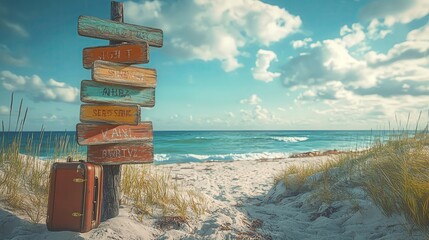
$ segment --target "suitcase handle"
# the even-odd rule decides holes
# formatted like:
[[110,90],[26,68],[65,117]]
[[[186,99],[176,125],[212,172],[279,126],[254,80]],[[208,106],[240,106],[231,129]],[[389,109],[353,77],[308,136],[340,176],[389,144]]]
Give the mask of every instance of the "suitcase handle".
[[[66,162],[73,162],[73,158],[70,156],[68,156],[66,160]],[[78,160],[78,162],[82,162],[81,163],[86,161],[82,160]]]

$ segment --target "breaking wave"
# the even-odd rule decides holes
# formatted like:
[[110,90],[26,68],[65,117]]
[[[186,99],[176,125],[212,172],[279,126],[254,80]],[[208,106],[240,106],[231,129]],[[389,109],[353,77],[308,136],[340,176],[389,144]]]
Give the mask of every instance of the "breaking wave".
[[254,153],[232,154],[220,154],[210,155],[188,154],[155,154],[154,158],[155,162],[162,163],[172,163],[195,162],[220,161],[250,160],[263,160],[282,159],[287,158],[291,155],[289,153],[279,152],[262,152],[258,153]]
[[302,142],[307,140],[310,138],[306,137],[273,137],[271,138],[277,141],[280,141],[290,143]]

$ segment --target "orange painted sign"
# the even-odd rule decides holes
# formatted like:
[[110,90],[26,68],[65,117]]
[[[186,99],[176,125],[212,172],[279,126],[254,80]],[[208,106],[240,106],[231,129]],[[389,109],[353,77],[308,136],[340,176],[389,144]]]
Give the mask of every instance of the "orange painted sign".
[[137,105],[108,105],[86,104],[82,104],[80,110],[80,122],[93,122],[113,124],[121,125],[122,124],[136,125],[140,123],[140,107]]
[[88,146],[87,152],[87,156],[88,162],[91,162],[104,165],[133,164],[152,163],[154,156],[153,151],[153,143],[130,143],[122,144],[114,144],[92,145]]
[[114,63],[100,60],[96,60],[93,65],[92,72],[92,80],[99,82],[110,84],[124,85],[129,86],[139,87],[154,88],[156,87],[156,80],[157,74],[155,69],[143,68],[139,67],[131,66],[124,64]]
[[149,62],[149,58],[148,43],[140,44],[122,44],[106,46],[85,48],[83,50],[83,67],[87,69],[91,68],[95,60],[102,60],[112,62],[132,64],[147,63]]
[[137,125],[121,125],[99,124],[81,123],[77,124],[76,130],[77,134],[77,140],[79,145],[97,145],[111,143],[139,142],[152,142],[153,138],[153,131],[152,122],[143,122]]

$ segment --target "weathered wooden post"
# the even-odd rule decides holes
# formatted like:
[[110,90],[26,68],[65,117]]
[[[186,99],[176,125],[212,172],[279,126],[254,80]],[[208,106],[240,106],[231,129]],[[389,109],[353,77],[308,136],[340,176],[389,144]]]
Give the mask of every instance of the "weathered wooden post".
[[[121,165],[109,165],[104,167],[104,187],[102,204],[101,221],[105,221],[108,219],[118,216],[119,212],[120,194],[121,169]],[[112,21],[120,22],[124,22],[123,9],[123,3],[112,1],[111,4],[111,10],[110,17]],[[110,40],[110,45],[116,44],[120,42]]]
[[149,46],[161,47],[163,43],[163,30],[123,23],[123,3],[111,1],[111,21],[87,16],[80,16],[78,22],[78,34],[84,36],[110,40],[110,46],[84,48],[83,53],[83,67],[92,69],[92,80],[82,80],[81,85],[81,101],[89,104],[81,105],[80,118],[81,123],[77,124],[77,140],[80,145],[88,146],[87,161],[104,165],[104,187],[102,211],[102,221],[115,217],[119,214],[121,164],[149,163],[153,162],[152,122],[141,122],[140,107],[153,107],[155,103],[156,70],[132,66],[128,64],[145,63],[149,61]]

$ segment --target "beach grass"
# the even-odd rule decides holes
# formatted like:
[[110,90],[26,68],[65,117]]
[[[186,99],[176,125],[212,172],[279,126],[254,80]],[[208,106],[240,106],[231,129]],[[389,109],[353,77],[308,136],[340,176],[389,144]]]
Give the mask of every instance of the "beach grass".
[[[23,102],[21,98],[19,106],[14,132],[12,141],[6,141],[6,131],[4,122],[2,122],[2,133],[0,155],[0,198],[9,208],[23,212],[33,223],[37,223],[45,219],[46,215],[49,184],[49,174],[52,163],[66,154],[77,154],[77,144],[74,145],[70,143],[67,136],[62,136],[53,138],[49,138],[47,149],[54,152],[54,157],[43,161],[38,161],[43,142],[44,130],[43,125],[40,131],[38,140],[36,142],[33,134],[24,139],[23,135],[23,131],[28,111],[27,107],[22,119],[21,118],[23,107]],[[13,93],[11,99],[9,121],[7,132],[11,132],[11,127],[13,103]],[[26,154],[20,154],[20,147],[22,142],[25,142],[25,150]]]
[[191,190],[185,190],[174,182],[169,173],[155,171],[151,166],[144,165],[144,166],[129,165],[122,167],[121,190],[122,195],[121,202],[131,206],[138,220],[143,220],[146,215],[160,217],[177,217],[181,219],[185,222],[193,216],[197,217],[203,214],[207,211],[207,202],[201,193]]
[[[429,231],[429,140],[428,127],[421,131],[415,131],[413,135],[408,131],[395,131],[393,135],[388,136],[388,141],[374,141],[371,147],[363,151],[354,151],[334,156],[320,164],[294,165],[287,168],[274,177],[276,183],[283,182],[287,190],[295,194],[313,190],[312,201],[318,206],[325,204],[331,205],[334,201],[354,200],[352,188],[362,188],[369,197],[382,211],[387,216],[398,214],[404,216],[410,224],[416,226],[425,231]],[[356,201],[352,208],[359,212],[360,207]]]
[[364,184],[364,187],[372,199],[382,210],[388,216],[397,213],[402,214],[411,222],[422,229],[429,230],[429,167],[429,135],[426,130],[412,137],[406,136],[399,137],[384,144],[378,143],[371,149],[370,154],[371,161],[368,162]]

